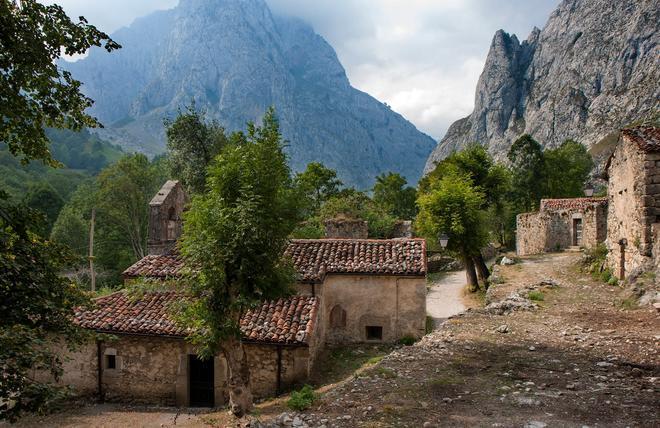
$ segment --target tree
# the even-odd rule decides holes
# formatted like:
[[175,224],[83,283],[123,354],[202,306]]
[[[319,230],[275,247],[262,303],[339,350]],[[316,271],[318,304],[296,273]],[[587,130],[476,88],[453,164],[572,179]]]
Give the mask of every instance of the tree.
[[165,180],[163,173],[156,167],[142,154],[134,154],[123,157],[115,164],[102,171],[98,178],[98,193],[96,198],[101,217],[106,221],[112,223],[130,246],[136,260],[146,256],[147,233],[149,209],[149,202]]
[[573,140],[567,140],[555,149],[549,149],[544,152],[546,183],[546,188],[544,196],[550,198],[557,198],[578,197],[583,195],[584,186],[594,165],[593,159],[587,151],[586,147],[579,143]]
[[304,171],[296,175],[295,180],[296,185],[306,201],[307,209],[310,214],[316,213],[328,199],[338,194],[340,188],[343,184],[337,177],[336,171],[326,167],[321,162],[310,162]]
[[390,173],[380,175],[376,177],[376,182],[373,189],[373,201],[385,210],[388,214],[399,219],[404,219],[408,220],[413,219],[416,215],[416,190],[412,187],[406,186],[407,180],[398,173]]
[[0,419],[16,420],[23,412],[43,411],[61,390],[52,384],[38,381],[33,376],[35,370],[50,373],[56,380],[62,373],[62,361],[54,350],[66,347],[72,349],[82,341],[84,334],[72,321],[73,309],[88,302],[86,296],[75,284],[58,274],[70,260],[67,249],[44,238],[37,232],[43,228],[43,215],[23,205],[12,205],[7,202],[7,195],[0,192],[0,294],[0,366],[2,370],[0,385]]
[[43,236],[48,237],[51,230],[64,203],[63,199],[55,189],[49,183],[41,182],[30,187],[26,196],[25,201],[26,205],[41,212],[45,215],[45,222],[42,224],[44,229],[40,231]]
[[165,120],[169,169],[172,177],[179,179],[190,193],[200,193],[205,190],[206,176],[206,169],[214,158],[228,143],[224,128],[215,121],[207,122],[203,114],[197,111],[193,102],[184,113],[180,112],[175,120]]
[[81,83],[73,78],[70,73],[59,68],[56,63],[63,53],[67,55],[82,54],[93,46],[103,46],[108,52],[121,47],[106,35],[88,23],[84,17],[79,17],[79,23],[72,22],[59,5],[44,5],[35,0],[0,0],[0,89],[0,141],[6,144],[13,156],[21,156],[23,162],[33,159],[39,159],[52,165],[56,164],[50,153],[44,127],[65,128],[79,130],[85,127],[95,127],[100,125],[96,119],[84,112],[94,102],[79,91]]
[[222,352],[230,369],[229,386],[230,406],[234,415],[241,416],[252,409],[248,361],[241,339],[239,321],[245,310],[265,299],[271,299],[288,294],[295,278],[294,271],[282,258],[288,238],[298,221],[299,206],[283,147],[283,143],[273,109],[268,109],[261,128],[249,123],[247,134],[237,134],[238,144],[227,146],[209,167],[206,193],[194,195],[189,210],[185,215],[184,229],[180,248],[188,266],[196,266],[195,271],[190,273],[189,289],[193,297],[184,303],[179,314],[183,325],[196,327],[190,339],[198,348],[200,357],[208,358]]
[[513,200],[520,212],[533,210],[539,203],[544,191],[545,170],[543,150],[540,144],[529,135],[525,134],[520,137],[514,142],[509,151],[507,157],[511,164],[512,178],[512,192]]
[[445,233],[449,238],[447,250],[453,252],[459,256],[463,262],[466,269],[466,278],[471,290],[476,291],[479,286],[474,261],[474,257],[479,254],[481,249],[488,241],[488,236],[484,226],[484,213],[482,209],[486,198],[483,192],[473,184],[469,177],[456,171],[449,171],[440,178],[436,177],[430,177],[423,192],[418,197],[419,212],[416,223],[418,231],[429,240],[437,240],[439,235]]

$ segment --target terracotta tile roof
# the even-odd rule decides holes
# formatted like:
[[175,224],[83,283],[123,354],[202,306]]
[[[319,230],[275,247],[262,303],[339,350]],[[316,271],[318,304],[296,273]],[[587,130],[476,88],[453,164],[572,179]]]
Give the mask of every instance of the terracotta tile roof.
[[647,153],[656,152],[660,152],[660,128],[652,126],[639,126],[631,128],[623,129],[622,132],[623,137],[632,141],[638,146],[640,150]]
[[128,268],[123,272],[123,276],[129,278],[140,277],[163,278],[174,277],[178,276],[183,265],[183,259],[177,252],[171,252],[170,253],[161,255],[147,255]]
[[[170,305],[174,302],[179,301],[186,296],[180,291],[154,291],[148,292],[138,298],[132,298],[125,292],[120,291],[94,300],[96,304],[90,309],[78,309],[75,314],[75,320],[81,327],[108,333],[125,334],[134,334],[177,337],[185,337],[190,331],[180,327],[170,317]],[[319,304],[317,297],[295,296],[290,298],[266,302],[261,306],[246,312],[240,322],[244,340],[254,342],[288,344],[308,344],[314,328]]]
[[[423,276],[426,272],[426,254],[425,241],[421,239],[370,240],[366,239],[319,239],[317,240],[292,240],[285,251],[285,255],[291,257],[301,281],[308,282],[321,282],[327,273],[340,273]],[[183,265],[182,257],[172,253],[165,255],[148,255],[124,271],[123,275],[127,278],[141,277],[164,278],[177,276]]]
[[599,197],[593,198],[577,198],[555,199],[542,199],[540,205],[540,211],[553,210],[583,210],[590,207],[602,205],[607,205],[607,197]]
[[354,239],[322,239],[318,240],[293,240],[284,253],[292,259],[301,280],[305,282],[320,282],[328,273],[341,273],[424,276],[426,272],[426,256],[425,241],[420,239],[369,240]]

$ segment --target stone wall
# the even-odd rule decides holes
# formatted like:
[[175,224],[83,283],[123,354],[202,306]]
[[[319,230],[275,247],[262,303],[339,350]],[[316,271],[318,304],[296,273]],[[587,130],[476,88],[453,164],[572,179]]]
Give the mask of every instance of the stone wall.
[[[159,337],[118,335],[116,340],[103,343],[101,348],[103,369],[102,385],[105,398],[109,401],[185,406],[189,405],[189,380],[188,375],[189,355],[195,354],[194,348],[183,339]],[[78,395],[98,395],[97,347],[95,343],[89,343],[75,353],[64,353],[64,373],[59,383],[72,386]],[[264,344],[245,344],[251,371],[251,384],[255,398],[273,397],[277,391],[278,352],[276,345]],[[315,339],[310,346],[282,346],[281,389],[306,382],[309,376],[313,359],[318,352],[319,339]],[[227,380],[229,376],[228,367],[223,357],[214,357],[215,406],[223,406],[228,400]],[[108,355],[113,355],[116,365],[114,369],[108,367]]]
[[149,204],[148,248],[149,254],[164,254],[173,248],[182,231],[182,215],[189,198],[183,187],[178,181],[168,180],[159,191],[152,199]]
[[607,207],[595,204],[584,209],[566,209],[554,211],[548,211],[544,210],[532,213],[525,213],[517,215],[516,244],[517,255],[523,256],[563,250],[574,245],[574,220],[579,218],[582,222],[582,241],[581,246],[586,248],[593,247],[605,240],[607,227]]
[[608,265],[618,276],[620,272],[621,251],[619,243],[620,239],[626,239],[625,254],[625,271],[652,269],[658,265],[658,255],[654,253],[654,224],[660,222],[660,153],[644,153],[633,143],[623,139],[618,145],[610,159],[608,172],[609,176],[608,193],[609,203],[607,235],[608,251]]
[[368,239],[368,222],[356,219],[340,218],[335,218],[333,219],[328,219],[324,221],[326,238],[339,238],[362,239]]
[[382,340],[374,340],[374,342],[393,342],[405,336],[422,337],[425,331],[426,303],[426,281],[424,277],[407,277],[364,275],[328,275],[321,286],[323,296],[321,301],[325,314],[324,318],[326,343],[333,345],[339,344],[369,342],[366,335],[366,326],[382,327]]

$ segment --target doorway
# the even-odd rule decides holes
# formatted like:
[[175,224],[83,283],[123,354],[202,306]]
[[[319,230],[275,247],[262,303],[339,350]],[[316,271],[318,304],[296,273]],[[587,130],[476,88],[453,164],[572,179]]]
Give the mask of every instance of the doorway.
[[192,407],[214,407],[214,359],[201,360],[195,355],[189,355],[189,405]]
[[582,219],[576,218],[577,219],[573,219],[573,246],[581,246],[582,244]]

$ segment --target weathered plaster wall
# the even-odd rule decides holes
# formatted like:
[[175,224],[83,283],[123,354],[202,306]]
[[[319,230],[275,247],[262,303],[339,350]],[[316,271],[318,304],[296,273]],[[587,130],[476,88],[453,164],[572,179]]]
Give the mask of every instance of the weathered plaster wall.
[[607,235],[608,251],[608,266],[618,275],[620,271],[621,250],[618,243],[624,237],[627,241],[625,248],[625,269],[627,273],[639,269],[654,269],[653,263],[657,264],[658,256],[653,253],[654,246],[653,225],[660,222],[660,153],[642,153],[635,144],[624,140],[617,147],[610,161],[608,191],[609,203]]
[[322,302],[325,314],[326,343],[331,344],[366,342],[366,326],[382,326],[382,342],[393,342],[405,336],[421,337],[424,333],[426,310],[426,282],[424,277],[406,277],[363,275],[328,275],[322,285],[323,291]]

